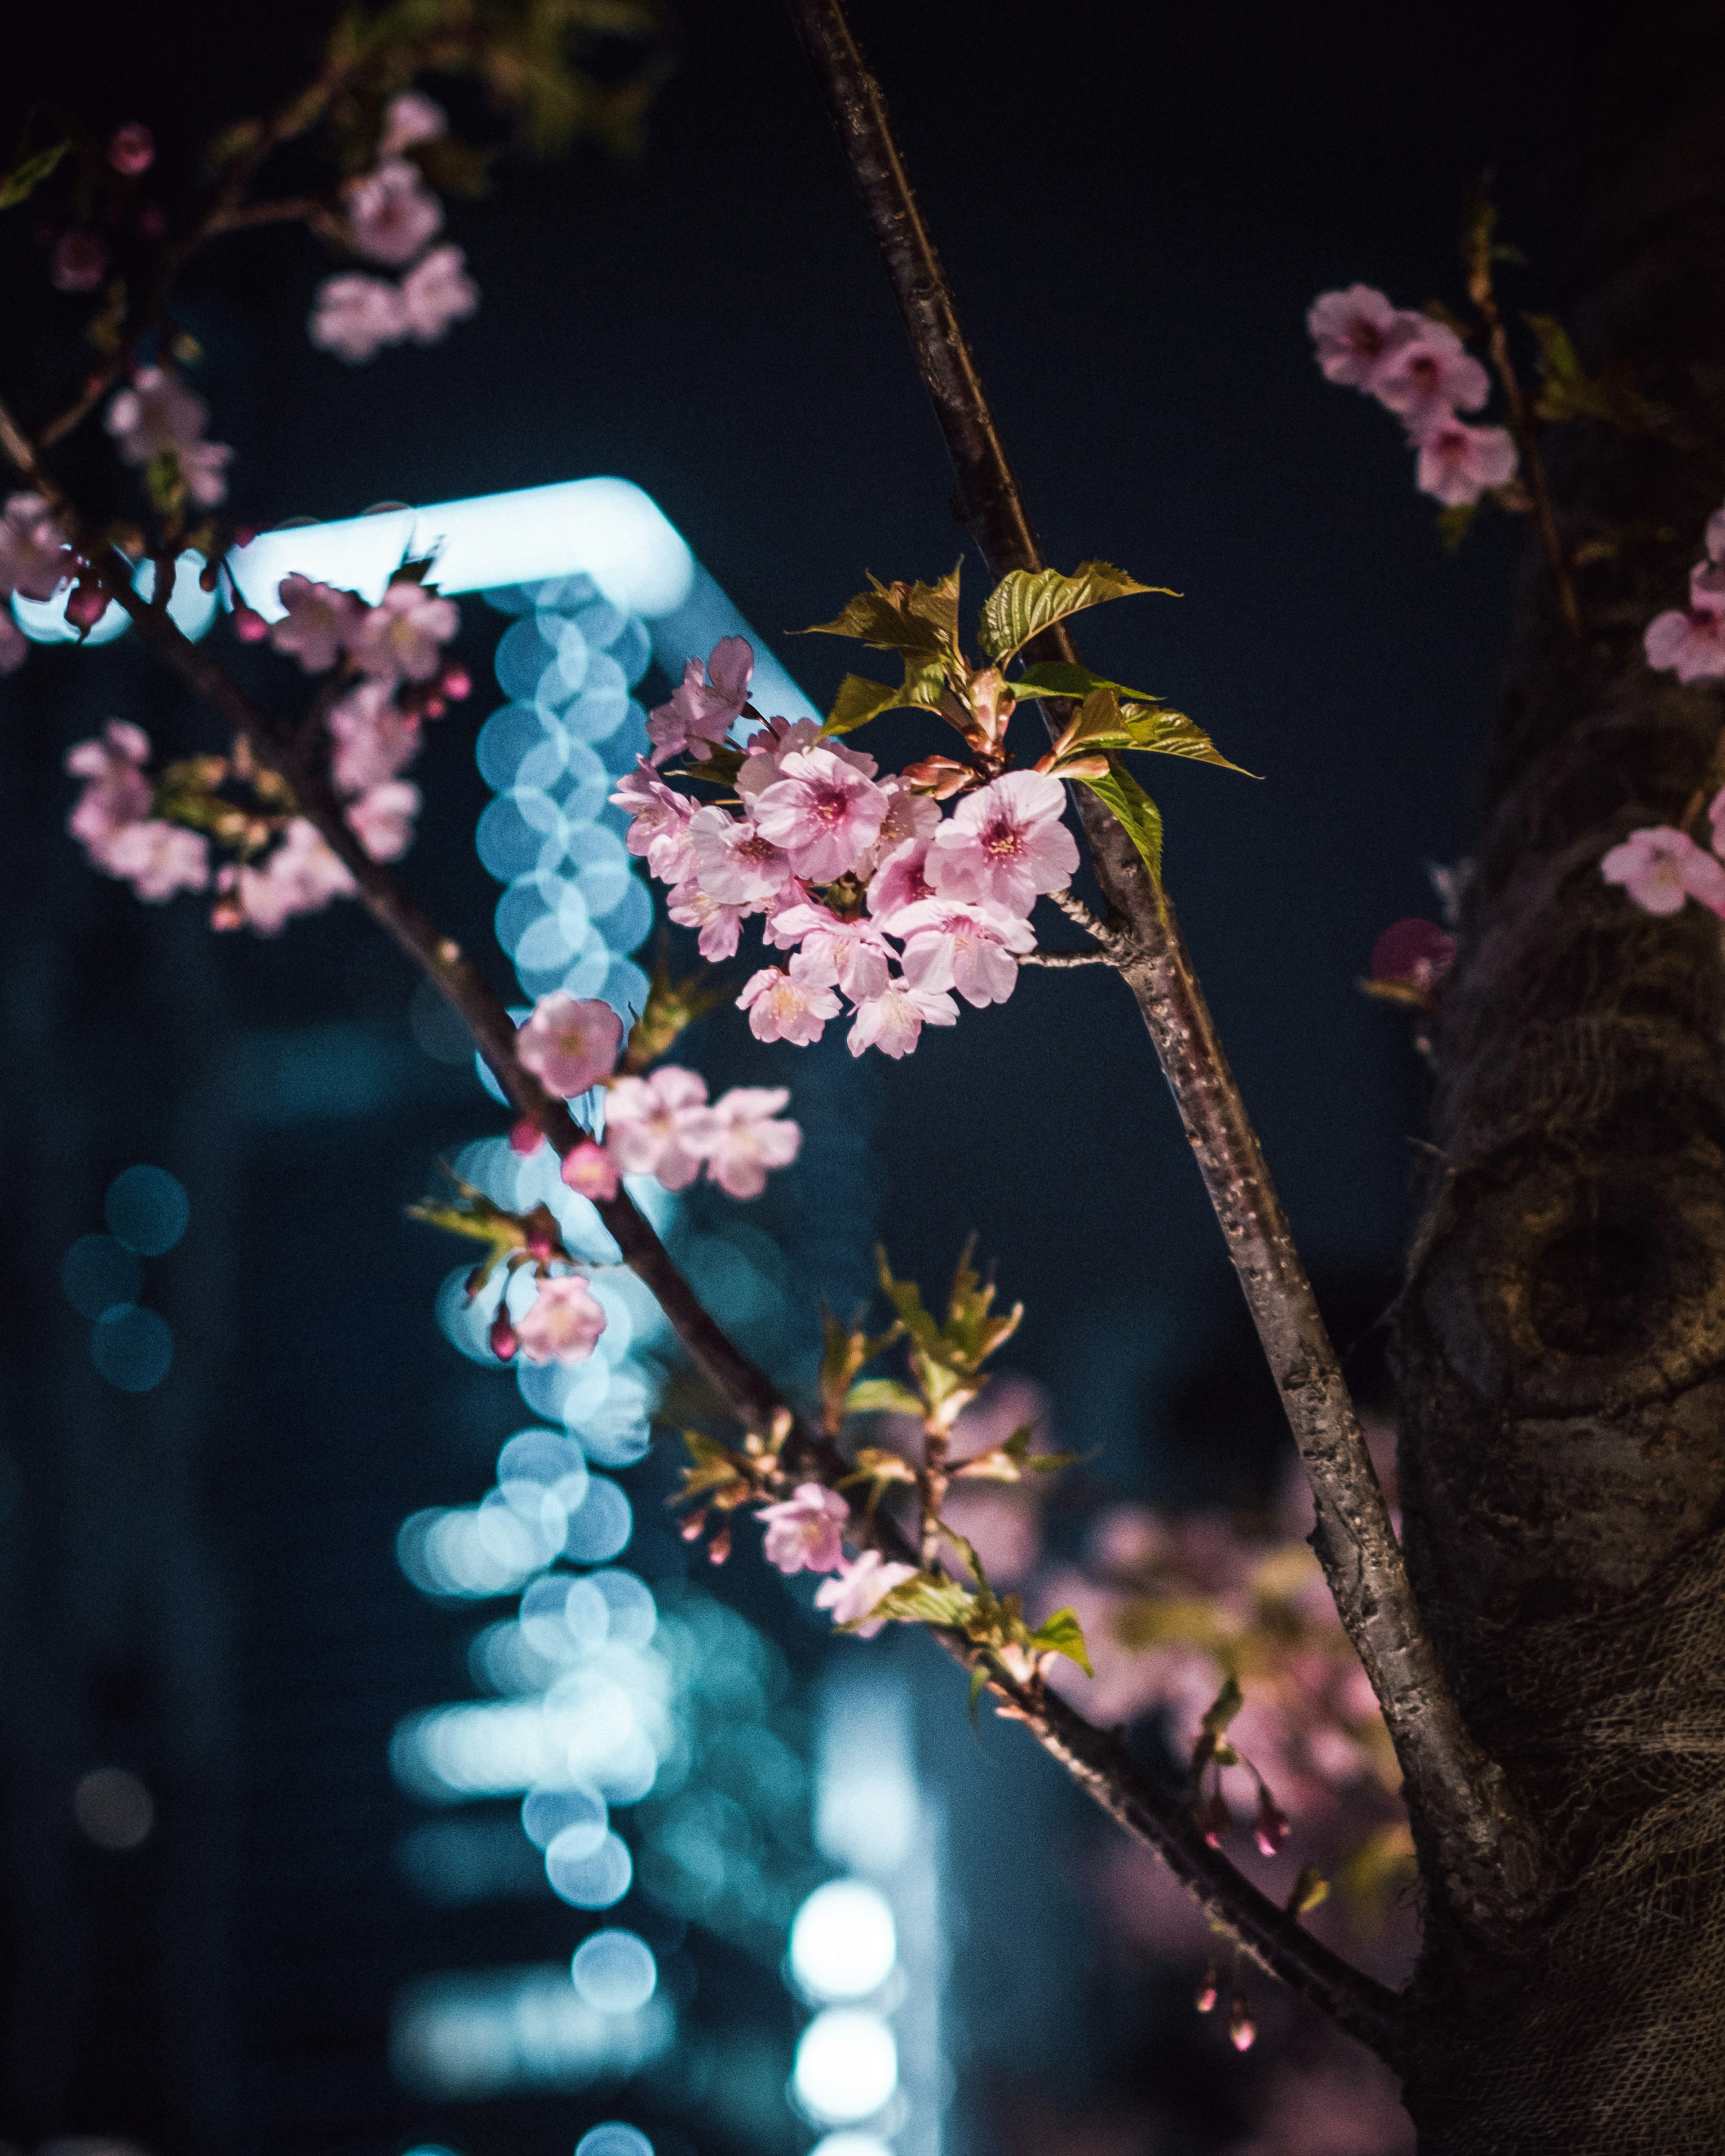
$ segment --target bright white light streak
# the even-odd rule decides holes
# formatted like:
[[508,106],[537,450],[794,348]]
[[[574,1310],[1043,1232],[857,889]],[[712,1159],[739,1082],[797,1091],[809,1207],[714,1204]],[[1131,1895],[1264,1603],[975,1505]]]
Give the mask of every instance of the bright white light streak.
[[815,1890],[803,1902],[792,1926],[789,1948],[789,1966],[798,1985],[811,1999],[822,2003],[862,1999],[880,1988],[893,1969],[896,1956],[896,1929],[891,1907],[878,1890],[860,1880],[834,1881]]
[[879,2016],[855,2009],[836,2008],[820,2013],[804,2031],[797,2046],[792,2079],[793,2090],[805,2114],[817,2125],[845,2125],[872,2118],[888,2102],[898,2083],[897,2051],[891,2030]]

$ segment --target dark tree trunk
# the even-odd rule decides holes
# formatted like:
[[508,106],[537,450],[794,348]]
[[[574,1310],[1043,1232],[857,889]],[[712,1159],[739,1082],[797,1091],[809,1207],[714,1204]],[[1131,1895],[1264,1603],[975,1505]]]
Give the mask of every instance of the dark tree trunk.
[[1596,2156],[1725,2149],[1725,982],[1718,921],[1698,907],[1656,921],[1600,880],[1600,855],[1635,825],[1677,822],[1705,775],[1725,714],[1717,685],[1683,688],[1645,665],[1640,634],[1654,613],[1681,602],[1707,518],[1725,495],[1725,17],[1717,5],[1604,3],[1582,35],[1592,142],[1584,252],[1566,311],[1589,365],[1620,363],[1676,414],[1689,444],[1568,428],[1553,479],[1567,544],[1608,541],[1620,551],[1579,570],[1586,636],[1567,639],[1543,568],[1529,571],[1486,798],[1479,865],[1438,1029],[1435,1133],[1440,1157],[1401,1316],[1402,1478],[1409,1554],[1420,1599],[1473,1729],[1518,1781],[1557,1851],[1559,1892],[1533,1925],[1486,1951],[1445,1910],[1431,1869],[1409,2097],[1427,2156]]

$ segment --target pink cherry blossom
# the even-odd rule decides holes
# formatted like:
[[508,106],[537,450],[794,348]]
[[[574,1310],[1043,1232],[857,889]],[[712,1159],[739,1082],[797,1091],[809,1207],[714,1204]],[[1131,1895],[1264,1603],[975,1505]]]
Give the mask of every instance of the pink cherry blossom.
[[1517,470],[1518,456],[1510,435],[1502,428],[1474,428],[1451,416],[1440,419],[1418,439],[1417,485],[1420,490],[1452,507],[1476,502],[1487,488],[1505,485]]
[[820,1038],[826,1022],[840,1015],[841,1004],[831,988],[809,980],[800,953],[792,959],[788,973],[773,967],[755,973],[737,998],[737,1007],[748,1011],[751,1032],[762,1041],[784,1040],[798,1045],[811,1045]]
[[1692,603],[1688,608],[1662,612],[1650,624],[1643,637],[1648,665],[1656,670],[1673,670],[1681,683],[1725,675],[1725,593],[1715,594],[1696,578],[1692,580]]
[[1456,939],[1445,930],[1426,920],[1411,916],[1394,923],[1380,935],[1373,948],[1370,975],[1373,981],[1404,983],[1428,995],[1445,978],[1455,963]]
[[929,839],[942,821],[939,804],[927,795],[917,793],[896,775],[881,781],[882,789],[888,798],[887,812],[878,833],[874,862],[867,865],[868,874],[884,864],[905,844]]
[[197,506],[208,508],[218,505],[227,494],[226,469],[234,454],[230,446],[215,443],[198,441],[181,444],[177,453],[180,475],[189,499]]
[[690,820],[696,812],[693,802],[656,778],[644,759],[638,759],[637,769],[624,775],[609,800],[632,818],[625,841],[629,852],[645,857],[652,875],[666,884],[680,884],[695,875],[697,863],[689,834]]
[[352,366],[370,362],[382,349],[401,341],[408,333],[408,319],[400,288],[386,280],[355,271],[327,277],[317,285],[306,331],[313,346],[330,352]]
[[434,676],[440,663],[440,647],[456,634],[460,619],[454,603],[410,579],[400,578],[390,583],[378,604],[364,611],[348,645],[361,670],[375,680],[423,681]]
[[403,855],[412,841],[414,824],[423,803],[420,791],[413,783],[399,780],[389,780],[370,788],[345,809],[345,819],[370,859],[380,862],[397,860]]
[[800,945],[803,963],[799,977],[819,986],[837,986],[857,1003],[880,993],[887,984],[891,951],[876,924],[864,920],[843,920],[823,906],[806,902],[783,908],[773,916],[768,927],[768,941],[781,948]]
[[440,341],[454,322],[475,313],[480,301],[480,290],[466,271],[465,250],[451,244],[432,249],[401,280],[399,295],[405,334],[414,341],[426,346]]
[[851,1055],[859,1055],[872,1045],[890,1058],[899,1059],[915,1050],[924,1023],[942,1027],[957,1023],[957,1006],[946,993],[911,987],[902,981],[893,981],[881,993],[860,1004],[846,1041]]
[[824,1582],[815,1595],[816,1605],[831,1611],[835,1625],[847,1627],[861,1638],[872,1638],[880,1631],[886,1620],[870,1618],[870,1613],[896,1588],[916,1576],[915,1566],[884,1561],[876,1550],[864,1550],[853,1562],[839,1562],[836,1577]]
[[[867,904],[870,913],[882,919],[935,895],[925,870],[931,841],[927,837],[906,840],[881,858],[869,886]],[[938,824],[940,813],[936,807],[936,820]]]
[[126,177],[137,177],[147,170],[154,161],[155,149],[151,131],[141,122],[131,122],[119,126],[109,140],[108,157],[111,168]]
[[953,989],[974,1008],[1006,1001],[1016,988],[1019,969],[1012,954],[1034,948],[1034,934],[1024,919],[990,906],[963,906],[937,899],[922,902],[890,917],[882,924],[888,932],[904,942],[903,973],[912,990],[937,991]]
[[785,1088],[737,1087],[731,1089],[715,1103],[706,1159],[707,1175],[732,1197],[743,1200],[758,1196],[764,1188],[768,1171],[788,1165],[798,1156],[802,1135],[799,1125],[790,1120],[774,1120],[789,1100]]
[[92,850],[92,860],[109,874],[131,882],[138,897],[148,902],[163,902],[179,890],[203,891],[210,880],[209,841],[202,834],[163,819],[151,818],[126,824],[116,829],[100,849]]
[[754,804],[754,823],[768,839],[785,850],[795,875],[819,882],[830,881],[851,871],[873,850],[890,802],[881,788],[825,747],[794,752],[781,759],[781,777],[759,795]]
[[59,521],[45,500],[34,493],[20,492],[9,495],[0,514],[0,598],[18,592],[28,598],[44,601],[55,592],[70,572],[73,558]]
[[1307,327],[1316,343],[1320,368],[1328,381],[1369,391],[1384,360],[1427,326],[1425,316],[1395,308],[1383,293],[1358,284],[1321,295],[1307,311]]
[[311,675],[326,672],[336,664],[349,638],[355,633],[366,609],[356,595],[292,572],[280,581],[277,593],[286,613],[270,626],[269,640],[276,651],[296,657],[303,670]]
[[619,1172],[615,1163],[603,1147],[589,1139],[577,1145],[562,1159],[560,1178],[567,1187],[593,1201],[607,1201],[615,1198],[619,1186]]
[[28,654],[28,642],[8,611],[0,608],[0,677],[5,677],[17,671]]
[[1705,530],[1705,547],[1708,558],[1716,564],[1725,560],[1725,506],[1712,512]]
[[657,767],[693,744],[698,750],[723,740],[747,701],[753,673],[753,650],[745,639],[732,635],[719,641],[705,667],[697,658],[686,660],[683,680],[669,701],[649,713],[646,731],[655,747],[651,761]]
[[448,117],[444,109],[430,98],[416,90],[408,90],[394,95],[385,110],[378,150],[380,158],[389,159],[416,142],[438,138],[448,131]]
[[142,768],[150,754],[150,741],[141,730],[124,721],[112,721],[100,737],[76,743],[66,752],[65,767],[69,773],[86,781],[68,822],[69,833],[94,855],[105,847],[120,829],[148,817],[154,805],[153,789]]
[[667,896],[667,914],[675,925],[698,930],[697,947],[702,957],[714,964],[734,957],[740,942],[742,924],[749,909],[737,906],[728,906],[712,897],[692,880],[675,885]]
[[607,1089],[605,1150],[625,1173],[651,1173],[669,1190],[681,1190],[695,1180],[710,1150],[716,1125],[715,1112],[707,1104],[707,1088],[699,1073],[666,1065],[646,1077],[624,1076]]
[[813,1481],[798,1485],[790,1499],[760,1507],[755,1517],[767,1525],[762,1551],[768,1562],[788,1576],[805,1568],[813,1573],[831,1573],[842,1563],[841,1533],[849,1519],[849,1507],[842,1496]]
[[202,441],[202,431],[208,418],[208,405],[177,377],[155,366],[136,368],[129,383],[110,399],[104,423],[125,463],[141,467],[164,453],[173,452],[190,496],[202,506],[213,506],[223,498],[226,490],[223,471],[233,451],[227,445]]
[[381,682],[362,681],[339,701],[327,713],[326,725],[331,742],[331,778],[343,796],[358,795],[396,777],[416,756],[421,745],[421,725],[418,714],[404,711],[395,703],[390,687]]
[[1389,409],[1398,413],[1416,439],[1456,410],[1476,411],[1484,404],[1489,393],[1489,378],[1483,366],[1466,352],[1457,334],[1442,323],[1429,321],[1417,335],[1401,344],[1384,359],[1372,377],[1371,392]]
[[516,1034],[516,1054],[523,1066],[536,1075],[552,1094],[570,1099],[584,1093],[614,1070],[622,1040],[622,1022],[615,1010],[602,1001],[578,999],[567,990],[558,989],[539,998],[531,1015]]
[[542,1279],[535,1301],[512,1327],[519,1352],[530,1363],[542,1364],[549,1363],[578,1363],[588,1359],[608,1322],[603,1308],[591,1294],[587,1281],[576,1273]]
[[310,822],[296,817],[285,825],[280,841],[259,865],[228,866],[218,879],[218,888],[233,900],[234,914],[220,908],[213,918],[218,926],[238,925],[241,920],[261,935],[275,935],[296,915],[319,911],[334,897],[351,896],[357,887],[349,871]]
[[1060,820],[1066,799],[1061,782],[1048,774],[1024,771],[1009,773],[961,800],[952,817],[943,823],[931,841],[924,873],[940,896],[964,901],[986,901],[1016,915],[1028,915],[1038,894],[1065,887],[1078,866],[1078,847]]
[[66,292],[82,292],[94,290],[100,282],[108,265],[108,251],[103,241],[95,234],[74,227],[60,234],[50,258],[50,280],[56,290]]
[[1725,866],[1686,834],[1672,827],[1652,827],[1633,831],[1625,841],[1605,853],[1599,865],[1605,881],[1622,886],[1635,902],[1650,913],[1664,916],[1679,912],[1691,896],[1725,919]]
[[689,822],[687,835],[695,855],[696,879],[703,891],[724,904],[756,911],[779,895],[793,875],[788,856],[751,822],[737,819],[716,804],[697,809]]
[[[738,793],[748,806],[780,776],[783,757],[819,744],[819,723],[806,717],[793,721],[778,716],[768,719],[745,742],[745,757],[736,783]],[[873,778],[877,767],[873,759],[856,752],[845,751],[827,743],[866,777]]]
[[444,212],[439,199],[427,190],[417,167],[404,159],[392,157],[347,182],[345,189],[350,234],[355,250],[366,258],[393,266],[404,264],[416,256],[442,225]]

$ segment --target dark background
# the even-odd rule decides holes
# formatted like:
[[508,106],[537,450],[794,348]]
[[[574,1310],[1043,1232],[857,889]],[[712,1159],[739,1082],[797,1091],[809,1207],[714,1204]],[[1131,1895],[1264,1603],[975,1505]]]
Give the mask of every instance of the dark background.
[[[429,1302],[448,1255],[399,1219],[436,1151],[498,1122],[470,1082],[413,1046],[406,970],[351,906],[295,925],[278,942],[211,937],[193,901],[154,910],[86,871],[64,832],[65,745],[121,713],[176,750],[214,735],[126,645],[103,653],[41,652],[0,693],[5,1023],[0,1567],[0,2135],[127,2134],[159,2149],[389,2148],[441,2129],[395,2092],[381,2063],[388,1993],[404,1969],[531,1952],[403,1898],[386,1856],[401,1818],[382,1748],[398,1714],[465,1681],[460,1630],[410,1594],[388,1555],[403,1512],[480,1495],[511,1407],[435,1339]],[[1361,278],[1409,305],[1457,294],[1455,234],[1466,189],[1492,162],[1531,308],[1558,303],[1575,167],[1574,11],[1553,4],[1157,10],[923,1],[857,8],[1050,559],[1103,556],[1185,596],[1133,601],[1081,625],[1089,662],[1178,701],[1262,783],[1199,767],[1158,771],[1172,890],[1294,1224],[1368,1383],[1408,1221],[1422,1089],[1405,1023],[1355,988],[1384,925],[1435,908],[1423,865],[1465,853],[1521,538],[1499,520],[1447,557],[1389,418],[1318,378],[1302,320],[1313,293]],[[932,576],[962,552],[942,450],[811,80],[773,7],[691,3],[640,159],[505,163],[492,197],[450,211],[484,302],[443,346],[349,369],[309,348],[301,326],[324,256],[299,233],[223,243],[187,279],[213,438],[236,444],[232,507],[258,523],[617,472],[648,489],[764,634],[829,617],[863,576]],[[1211,1501],[1269,1464],[1276,1439],[1205,1204],[1131,1002],[1106,976],[1029,975],[1014,1000],[855,1078],[878,1164],[879,1224],[902,1271],[937,1278],[971,1229],[1028,1313],[1010,1359],[1049,1387],[1065,1441],[1101,1449],[1100,1485]],[[13,26],[0,146],[29,102],[156,129],[170,179],[187,146],[308,73],[329,11],[93,7]],[[192,1194],[193,1229],[149,1276],[180,1346],[169,1383],[140,1398],[105,1386],[56,1284],[60,1255],[132,1160],[168,1167]],[[406,879],[475,948],[494,895],[470,849],[483,690],[436,732],[418,772],[429,806]],[[37,418],[81,306],[49,294],[27,212],[9,213],[0,389]],[[118,1759],[151,1782],[163,1825],[131,1858],[80,1842],[66,1806],[79,1774]],[[713,1076],[798,1083],[796,1051],[758,1050],[734,1013],[707,1021],[692,1056]],[[850,654],[823,639],[778,649],[819,697]],[[568,2117],[550,2106],[512,2128],[512,2149],[562,2148]],[[470,603],[465,634],[478,680],[501,620]],[[307,1096],[302,1073],[348,1055],[349,1081]]]

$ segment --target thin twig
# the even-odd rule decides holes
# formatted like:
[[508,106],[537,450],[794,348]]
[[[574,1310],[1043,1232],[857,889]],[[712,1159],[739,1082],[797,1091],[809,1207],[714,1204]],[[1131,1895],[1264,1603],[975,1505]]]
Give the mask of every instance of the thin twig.
[[1017,954],[1017,963],[1021,966],[1033,966],[1055,969],[1063,969],[1096,965],[1112,965],[1117,963],[1110,952],[1101,950],[1070,952],[1033,951]]
[[[1394,1744],[1413,1807],[1445,1876],[1446,1903],[1485,1937],[1522,1922],[1543,1894],[1546,1854],[1502,1773],[1467,1730],[1419,1611],[1348,1389],[1166,894],[1153,885],[1123,829],[1088,788],[1074,789],[1102,895],[1131,950],[1122,963],[1173,1092],[1314,1492],[1318,1523],[1313,1540],[1343,1622],[1368,1674]],[[880,90],[860,52],[839,0],[787,0],[790,13],[820,83],[896,295],[957,476],[957,510],[996,575],[1045,566],[1023,497],[992,417],[951,291],[906,175]],[[1063,624],[1030,648],[1031,654],[1072,660],[1076,655]]]

